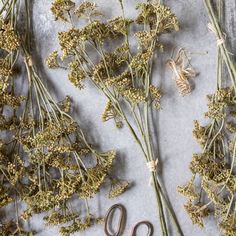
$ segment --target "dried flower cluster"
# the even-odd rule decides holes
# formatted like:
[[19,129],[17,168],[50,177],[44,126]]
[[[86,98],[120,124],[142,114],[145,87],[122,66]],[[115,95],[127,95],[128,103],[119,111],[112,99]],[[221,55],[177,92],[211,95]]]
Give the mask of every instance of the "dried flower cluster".
[[[15,202],[17,198],[16,188],[21,186],[20,180],[23,176],[23,173],[25,169],[23,162],[15,150],[11,150],[12,142],[14,139],[14,134],[16,134],[18,130],[19,120],[16,114],[21,105],[24,100],[24,97],[17,94],[14,87],[17,80],[16,62],[18,58],[18,52],[20,44],[20,40],[13,27],[14,22],[13,18],[9,19],[13,15],[9,14],[9,17],[2,15],[0,19],[0,92],[1,99],[0,106],[1,110],[0,117],[0,130],[1,134],[0,141],[0,176],[1,180],[0,193],[0,209],[4,209],[6,206],[11,205]],[[1,219],[0,228],[0,235],[13,235],[14,232],[19,235],[30,235],[22,229],[18,222],[14,220],[5,220]],[[5,7],[1,7],[1,12],[7,11],[7,4]]]
[[[99,222],[100,218],[93,216],[89,208],[89,201],[101,188],[104,182],[110,178],[112,197],[122,194],[128,187],[128,182],[123,183],[110,177],[110,172],[116,156],[116,151],[99,152],[88,142],[80,126],[69,114],[71,105],[69,97],[58,103],[53,99],[37,71],[37,67],[31,56],[32,52],[30,47],[32,38],[30,27],[30,2],[26,1],[25,8],[27,24],[25,31],[27,36],[20,40],[19,34],[16,22],[19,17],[16,13],[22,5],[19,0],[6,2],[1,10],[3,16],[0,21],[0,48],[1,52],[0,65],[1,124],[0,154],[0,176],[1,180],[0,193],[0,207],[2,211],[10,204],[14,203],[16,216],[9,221],[2,219],[0,226],[0,235],[16,235],[27,236],[34,235],[34,231],[29,232],[24,230],[23,221],[28,221],[33,214],[47,213],[44,219],[47,225],[58,225],[65,224],[68,225],[60,228],[61,235],[69,235],[76,232],[85,230],[94,224]],[[17,74],[17,63],[22,63],[21,66],[27,68],[24,83],[28,84],[25,96],[18,96],[15,92],[17,88],[16,77],[23,74]],[[53,10],[59,19],[64,19],[63,14],[69,10],[73,5],[71,1],[58,1]],[[51,67],[57,67],[56,57],[58,56],[56,52],[47,60]],[[80,202],[80,206],[85,206],[86,212],[71,206],[70,202],[76,199]],[[77,65],[73,62],[70,68],[76,72]],[[26,205],[25,211],[19,210],[22,202]],[[72,72],[71,78],[80,76]],[[115,181],[122,183],[114,185]],[[111,197],[111,191],[108,196]]]
[[[124,123],[126,124],[142,150],[147,163],[156,161],[157,157],[153,150],[153,143],[152,136],[150,132],[150,113],[153,108],[160,109],[161,90],[154,85],[159,82],[153,81],[152,74],[153,61],[157,51],[163,51],[163,46],[161,42],[161,36],[166,33],[177,31],[179,28],[177,19],[174,13],[166,6],[161,4],[157,1],[150,1],[147,3],[138,4],[137,8],[138,14],[136,19],[130,19],[125,17],[125,9],[122,0],[118,1],[121,6],[123,15],[114,18],[105,20],[105,18],[94,2],[84,1],[78,6],[70,1],[72,7],[65,10],[66,0],[55,0],[52,5],[52,12],[56,19],[68,20],[71,26],[69,30],[59,33],[58,36],[62,54],[53,51],[46,61],[50,69],[58,67],[68,68],[68,78],[74,85],[80,89],[84,89],[84,80],[90,80],[104,94],[107,99],[107,103],[102,114],[102,121],[105,122],[114,119],[116,126],[120,129]],[[163,235],[169,235],[167,225],[167,216],[163,209],[164,202],[167,203],[166,197],[160,189],[160,185],[155,167],[152,171],[153,185],[156,193],[157,201],[159,205],[160,221],[162,227]],[[113,184],[119,188],[110,191],[110,198],[127,189],[127,183]],[[173,223],[177,226],[178,234],[183,235],[170,204],[167,204],[168,213],[173,215]],[[136,50],[132,50],[129,41],[132,36],[136,40],[137,44]],[[76,19],[81,22],[88,22],[79,27],[77,26]],[[133,32],[133,28],[140,30]],[[106,47],[109,43],[110,47]]]
[[[193,178],[184,186],[177,188],[180,193],[189,199],[185,207],[193,223],[203,227],[204,225],[204,218],[208,216],[214,216],[218,224],[223,236],[232,236],[236,235],[236,203],[235,199],[236,189],[235,161],[236,157],[236,125],[235,120],[236,72],[236,68],[226,48],[225,43],[218,45],[218,52],[217,91],[212,95],[208,96],[208,110],[205,115],[210,122],[206,126],[201,126],[199,122],[195,120],[193,134],[195,139],[200,145],[202,149],[202,153],[194,154],[190,165],[190,169],[193,174]],[[216,33],[217,39],[222,38],[223,34],[219,22],[222,16],[217,16],[213,9],[211,1],[205,0],[206,8],[208,11],[210,19]],[[222,74],[222,60],[226,64],[231,80],[231,87],[223,87],[222,84],[228,84]]]

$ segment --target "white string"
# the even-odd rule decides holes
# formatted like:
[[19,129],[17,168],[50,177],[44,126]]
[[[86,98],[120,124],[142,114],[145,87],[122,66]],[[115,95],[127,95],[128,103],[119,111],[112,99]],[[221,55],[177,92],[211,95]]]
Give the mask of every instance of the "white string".
[[155,172],[157,169],[158,164],[158,160],[156,160],[158,159],[147,162],[147,166],[150,172]]
[[216,35],[217,39],[217,46],[219,46],[225,43],[225,39],[223,38],[219,38],[217,34],[217,32],[214,26],[210,23],[208,23],[208,29]]

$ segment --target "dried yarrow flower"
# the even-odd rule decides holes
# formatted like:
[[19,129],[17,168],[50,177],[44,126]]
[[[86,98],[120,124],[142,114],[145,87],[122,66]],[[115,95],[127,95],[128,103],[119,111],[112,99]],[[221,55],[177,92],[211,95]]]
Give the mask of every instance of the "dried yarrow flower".
[[153,103],[154,101],[154,106],[156,109],[160,109],[160,101],[162,96],[161,92],[159,88],[153,85],[151,85],[149,86],[149,90]]
[[66,96],[62,102],[62,108],[64,112],[69,113],[71,109],[71,100],[69,96]]
[[178,31],[179,30],[179,26],[177,18],[170,9],[170,8],[164,5],[158,3],[154,3],[150,2],[151,3],[144,3],[138,4],[137,8],[140,12],[136,20],[137,24],[149,24],[151,28],[156,30],[155,27],[158,23],[158,26],[157,33],[161,33],[167,31],[174,30]]
[[6,189],[2,186],[0,186],[0,206],[1,208],[4,207],[10,203],[14,201],[13,200],[10,196]]
[[54,226],[52,225],[57,225],[66,223],[71,221],[74,220],[79,217],[79,215],[74,213],[67,214],[63,214],[57,211],[56,211],[52,213],[48,216],[44,217],[44,219],[47,223],[47,225]]
[[70,30],[63,32],[59,32],[58,34],[59,44],[60,42],[61,49],[63,52],[63,54],[62,59],[63,59],[67,56],[71,54],[73,55],[76,48],[80,41],[81,36],[81,32],[78,30],[74,28],[71,28]]
[[59,67],[58,60],[58,53],[59,52],[55,51],[51,53],[47,58],[45,62],[48,67],[52,69],[53,68],[57,68]]
[[88,217],[83,220],[78,219],[73,222],[72,224],[67,227],[61,227],[60,232],[62,236],[69,236],[74,233],[78,232],[82,232],[89,228],[89,226],[90,228],[92,223],[91,221],[91,217]]
[[199,196],[199,194],[197,193],[193,183],[194,183],[194,177],[192,177],[192,178],[187,184],[183,186],[179,186],[177,187],[177,191],[184,196],[185,196],[191,199],[192,200],[196,200]]
[[137,104],[141,102],[145,102],[146,100],[145,92],[141,89],[131,88],[127,90],[126,89],[123,93],[123,96],[127,99],[133,104]]
[[0,105],[6,105],[14,108],[19,107],[21,103],[25,100],[25,97],[21,96],[12,95],[11,93],[4,93],[1,98]]
[[92,17],[101,16],[102,16],[102,14],[101,12],[97,10],[97,5],[93,2],[87,1],[82,2],[76,9],[75,8],[74,14],[79,18],[91,19]]
[[233,122],[227,122],[226,124],[226,128],[229,132],[234,134],[235,132],[236,134],[236,124]]
[[90,78],[95,81],[93,82],[100,83],[102,87],[103,85],[104,87],[103,83],[109,79],[110,79],[110,74],[108,71],[108,66],[107,66],[108,64],[111,70],[117,65],[116,62],[116,55],[109,53],[106,54],[104,54],[104,59],[101,59],[96,65],[95,64],[91,70],[91,76]]
[[86,40],[90,40],[95,41],[102,44],[107,38],[109,35],[109,31],[106,26],[106,24],[100,21],[96,20],[87,25],[83,28],[81,30],[82,33],[81,34],[85,41]]
[[126,64],[130,57],[130,51],[128,43],[124,42],[126,43],[124,43],[120,46],[116,48],[114,52],[115,58],[115,62],[118,66],[124,64]]
[[194,204],[192,201],[188,201],[187,204],[184,205],[185,209],[189,215],[191,219],[193,224],[196,224],[202,227],[204,226],[203,222],[203,218],[207,216],[208,216],[209,213],[207,208],[204,206]]
[[218,102],[227,104],[229,105],[235,103],[234,98],[235,100],[233,88],[231,87],[224,87],[226,88],[221,88],[217,89],[217,90],[214,95],[214,96],[217,100]]
[[106,85],[114,88],[121,93],[126,89],[129,88],[132,84],[132,76],[130,72],[131,71],[124,71],[123,73],[117,76],[112,77],[107,79],[105,82]]
[[112,36],[116,36],[120,34],[122,35],[126,35],[127,31],[127,28],[130,27],[130,26],[133,22],[133,20],[127,18],[127,19],[122,18],[124,17],[119,16],[117,17],[116,17],[108,21],[108,27],[110,30]]
[[3,19],[0,19],[0,48],[10,52],[11,51],[15,50],[19,48],[19,40],[10,23],[5,23]]
[[52,209],[56,206],[55,203],[55,198],[52,191],[39,191],[34,195],[26,197],[25,197],[24,201],[26,202],[28,206],[28,210],[35,213],[41,213]]
[[139,52],[138,54],[134,56],[130,64],[130,67],[138,71],[144,71],[146,70],[153,55],[153,50],[149,50],[151,49],[148,50],[143,52]]
[[224,167],[223,160],[219,161],[220,162],[215,162],[214,158],[214,154],[209,152],[204,152],[206,153],[198,154],[193,154],[192,160],[190,164],[190,170],[195,174],[197,173],[206,177],[208,177],[212,179],[219,175],[222,170]]
[[208,103],[208,110],[205,114],[205,115],[207,118],[220,120],[226,117],[225,110],[224,112],[225,104],[222,102],[218,102],[212,101]]
[[226,219],[219,223],[221,224],[219,225],[225,236],[234,236],[236,233],[236,227],[235,210],[235,206],[234,208],[234,212],[232,214],[228,214],[228,215],[227,219]]
[[112,102],[109,100],[106,104],[105,108],[102,114],[102,117],[101,118],[103,122],[105,122],[111,119],[114,119],[116,124],[117,128],[121,128],[122,127],[122,123],[121,119],[122,119],[115,108],[113,106]]
[[151,45],[155,39],[156,35],[155,35],[153,30],[151,31],[138,31],[135,35],[141,47],[145,49],[150,47]]
[[52,4],[51,10],[53,14],[54,15],[56,20],[59,20],[68,21],[68,15],[69,11],[73,9],[75,7],[75,3],[73,1],[69,0],[54,0],[54,2]]
[[209,129],[208,125],[207,127],[206,125],[205,127],[200,125],[199,121],[195,120],[194,123],[193,136],[198,143],[199,143],[201,147],[204,147],[206,143],[208,135]]
[[0,59],[0,76],[6,77],[11,75],[12,73],[11,64],[10,66],[9,60],[8,60],[4,58],[5,59]]
[[220,190],[218,189],[220,189],[216,182],[211,180],[206,177],[203,177],[201,184],[201,186],[206,193],[208,198],[216,205],[220,204],[218,205],[224,204],[224,200],[223,199],[218,193]]
[[111,188],[109,194],[109,198],[114,198],[124,193],[128,189],[130,185],[128,181],[124,181],[117,179],[112,179],[111,182],[112,182],[111,184]]
[[76,61],[72,61],[69,65],[70,73],[68,74],[68,78],[71,83],[76,87],[80,89],[83,89],[84,87],[85,86],[81,83],[86,79],[86,75],[85,73],[81,67],[81,66],[78,60],[74,60]]
[[14,222],[14,220],[12,220],[6,223],[6,222],[0,224],[0,234],[3,235],[12,235],[29,236],[33,236],[35,235],[35,231],[26,231],[23,229],[22,228],[19,224],[20,223]]

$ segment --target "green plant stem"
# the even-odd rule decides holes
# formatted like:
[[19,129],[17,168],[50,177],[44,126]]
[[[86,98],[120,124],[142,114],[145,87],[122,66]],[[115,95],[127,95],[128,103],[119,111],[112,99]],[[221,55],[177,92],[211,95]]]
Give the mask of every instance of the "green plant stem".
[[[235,92],[236,92],[236,68],[232,60],[226,47],[225,42],[224,42],[219,45],[219,47],[220,47],[223,59],[227,67],[228,71],[230,75]],[[218,39],[225,39],[225,37],[221,29],[215,13],[214,12],[211,0],[204,0],[204,2],[212,24],[216,31],[216,35]]]

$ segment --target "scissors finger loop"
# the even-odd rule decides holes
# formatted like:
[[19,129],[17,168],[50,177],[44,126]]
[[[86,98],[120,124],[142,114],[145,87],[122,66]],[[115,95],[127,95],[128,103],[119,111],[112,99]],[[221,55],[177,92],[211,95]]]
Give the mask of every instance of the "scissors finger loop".
[[138,222],[134,227],[132,231],[131,236],[136,236],[138,227],[141,225],[146,225],[148,229],[148,231],[147,236],[152,236],[154,232],[153,225],[148,221],[140,221],[142,222]]
[[[106,235],[109,236],[120,236],[123,232],[125,226],[126,214],[126,210],[124,206],[120,204],[115,204],[109,209],[105,218],[105,230],[104,230]],[[113,216],[115,212],[115,211],[119,210],[120,212],[118,224],[118,226],[116,230],[116,233],[111,233],[110,227],[109,226],[112,222]]]

